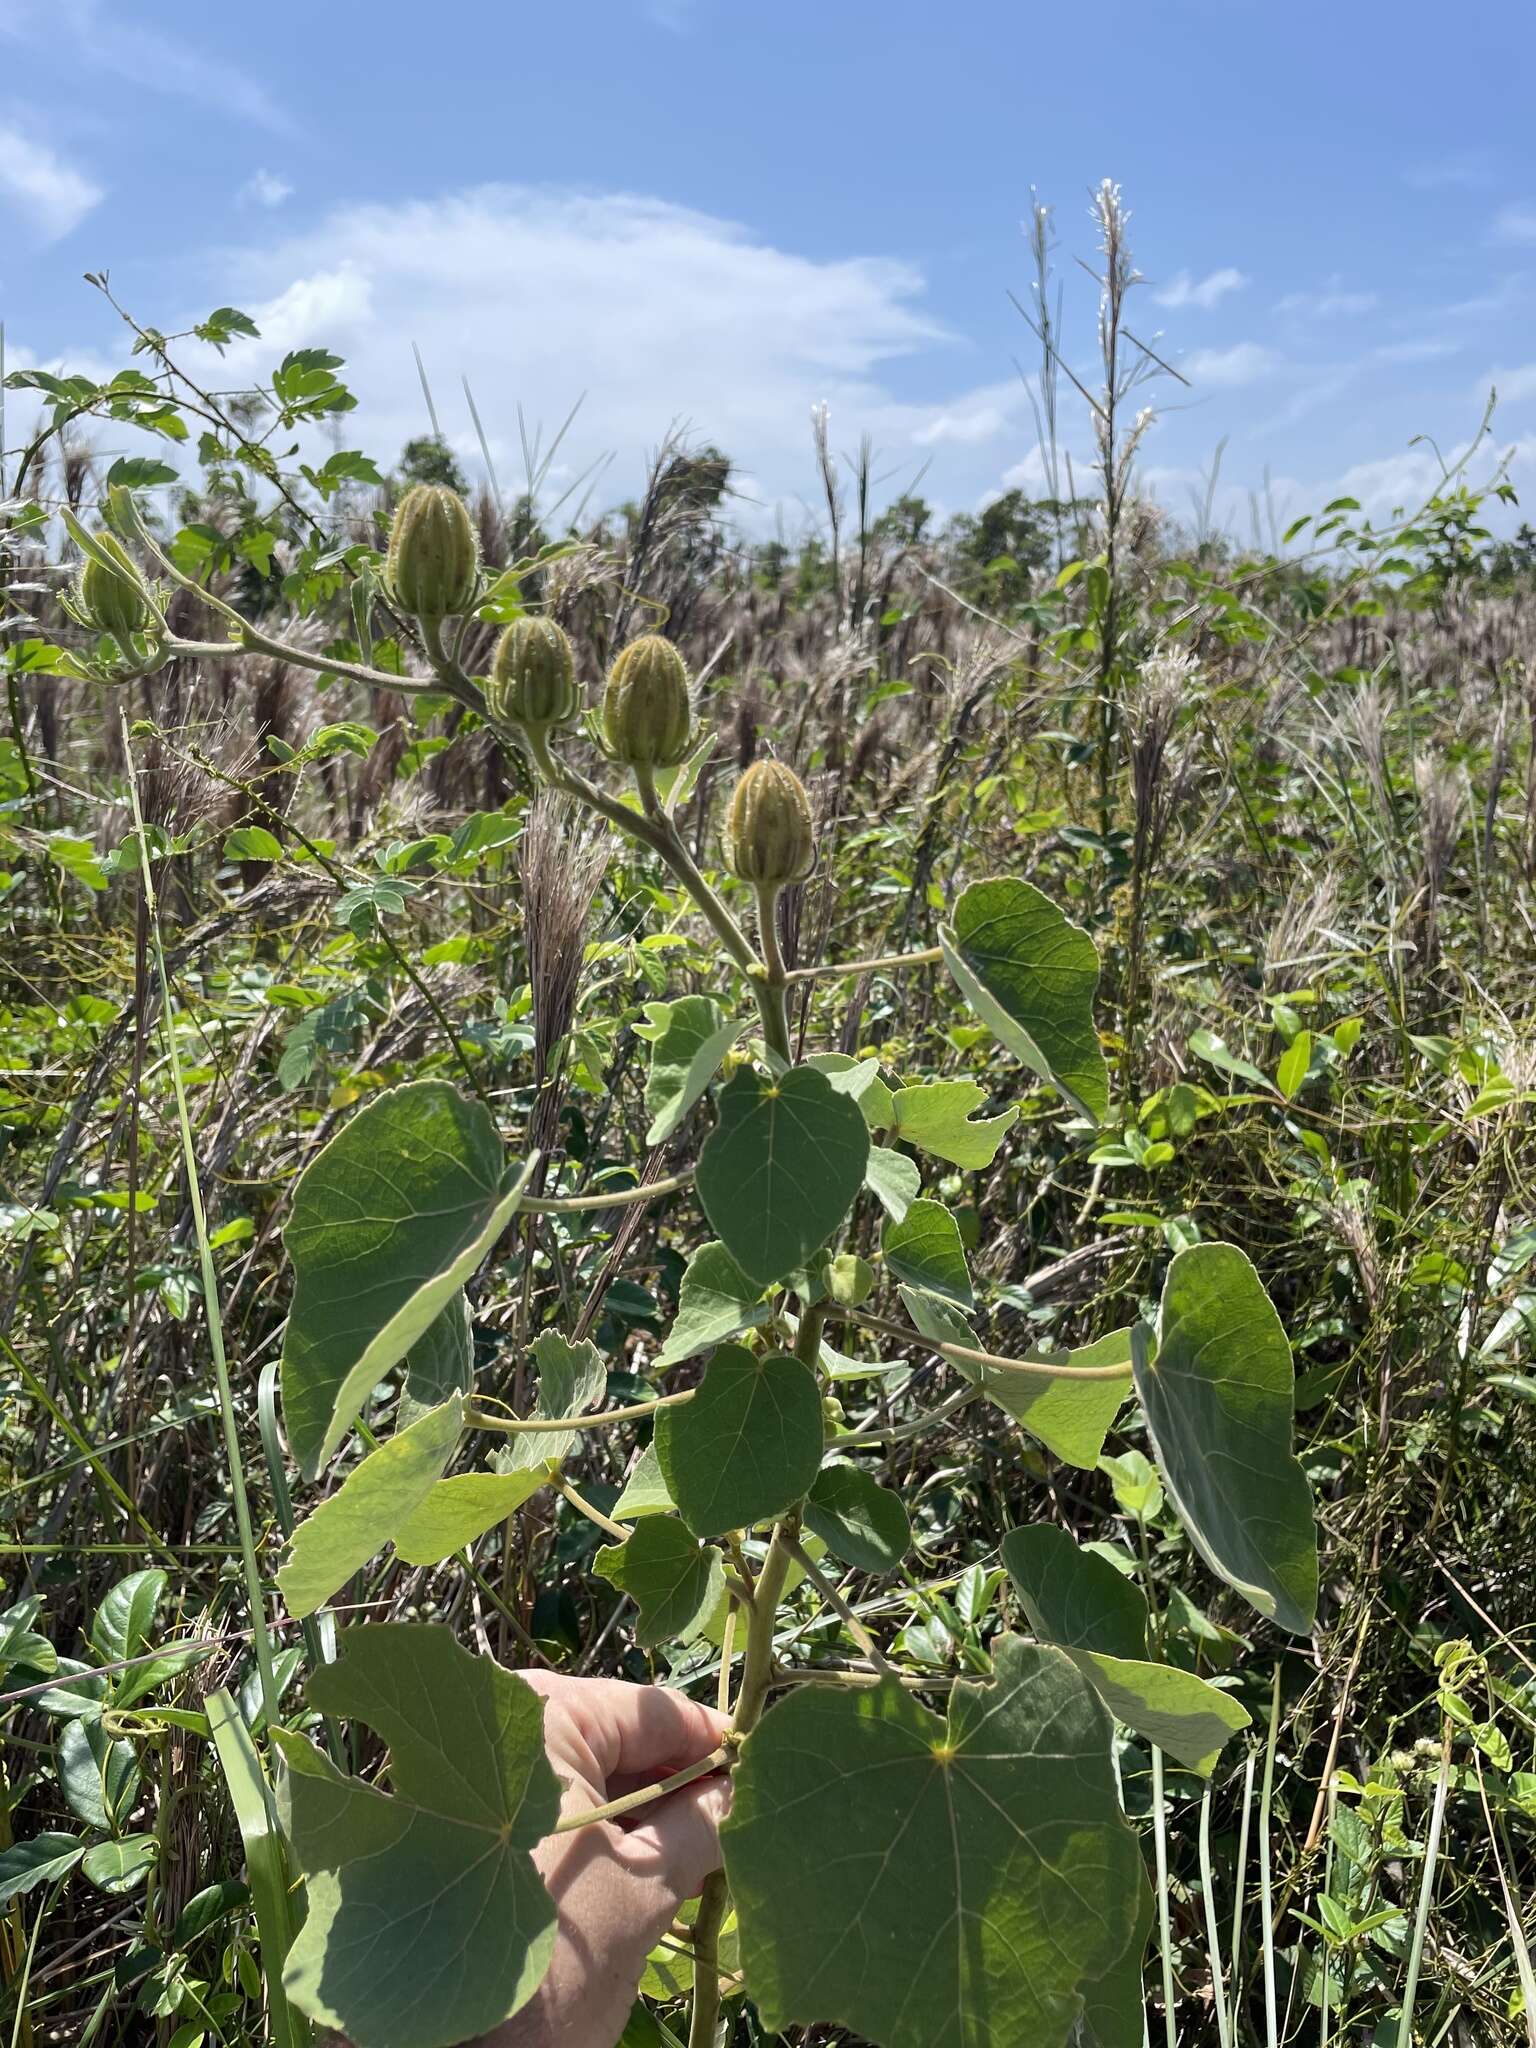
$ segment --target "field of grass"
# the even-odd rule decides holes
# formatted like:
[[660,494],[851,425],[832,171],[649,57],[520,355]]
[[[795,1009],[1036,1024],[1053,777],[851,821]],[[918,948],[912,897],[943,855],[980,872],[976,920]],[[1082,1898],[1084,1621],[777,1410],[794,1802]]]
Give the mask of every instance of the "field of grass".
[[[1536,585],[1468,475],[1383,528],[1342,503],[1279,543],[1183,532],[1142,504],[1111,406],[1099,483],[937,532],[917,502],[869,514],[859,476],[824,450],[828,513],[803,540],[745,539],[713,451],[666,450],[643,501],[600,518],[542,487],[474,505],[491,591],[455,651],[472,678],[520,606],[565,625],[590,702],[617,647],[658,625],[685,655],[708,750],[676,810],[682,842],[744,923],[751,892],[723,870],[720,815],[738,771],[769,756],[796,767],[812,797],[818,863],[779,903],[791,1045],[878,1061],[880,1077],[973,1080],[978,1114],[1008,1119],[982,1166],[903,1147],[958,1226],[976,1291],[970,1330],[993,1355],[1085,1346],[1151,1312],[1172,1254],[1216,1239],[1244,1249],[1277,1307],[1295,1359],[1296,1449],[1316,1500],[1322,1595],[1311,1635],[1279,1632],[1202,1563],[1160,1480],[1140,1406],[1122,1408],[1096,1465],[1068,1464],[993,1401],[968,1400],[934,1430],[902,1429],[967,1382],[917,1335],[841,1328],[844,1355],[894,1371],[832,1382],[840,1423],[885,1439],[869,1468],[907,1504],[915,1547],[894,1577],[842,1569],[836,1607],[804,1579],[786,1606],[800,1663],[869,1672],[870,1644],[934,1701],[1026,1620],[998,1556],[1003,1531],[1044,1521],[1105,1549],[1152,1600],[1158,1658],[1216,1681],[1251,1717],[1203,1780],[1121,1727],[1115,1765],[1158,1897],[1144,1986],[1151,2043],[1536,2043],[1528,1900],[1536,1883],[1536,1146]],[[45,391],[45,432],[0,506],[0,935],[0,2026],[11,2043],[243,2045],[287,2038],[272,2016],[265,1820],[240,1761],[270,1749],[239,1512],[247,1502],[281,1720],[306,1727],[305,1678],[356,1626],[431,1619],[505,1664],[661,1679],[714,1699],[718,1649],[636,1640],[636,1609],[594,1565],[610,1515],[651,1427],[577,1437],[564,1476],[437,1566],[380,1551],[300,1625],[274,1586],[289,1532],[364,1448],[313,1484],[286,1457],[275,1375],[293,1283],[281,1236],[299,1174],[362,1107],[405,1080],[450,1081],[565,1198],[678,1176],[657,1199],[515,1218],[469,1283],[480,1397],[530,1412],[532,1341],[554,1327],[596,1343],[617,1405],[693,1385],[697,1362],[657,1373],[687,1254],[707,1233],[687,1171],[713,1112],[702,1103],[653,1144],[645,1005],[725,992],[710,932],[669,867],[550,798],[462,700],[347,678],[332,663],[421,677],[431,649],[369,593],[402,481],[447,473],[440,447],[261,474],[262,415],[181,385],[157,343],[134,385]],[[1111,1113],[1095,1124],[998,1046],[938,962],[878,964],[929,947],[966,885],[992,875],[1031,881],[1095,940]],[[50,516],[64,504],[92,531],[109,479],[91,453],[95,421],[146,418],[169,397],[204,458],[195,489],[128,465],[171,563],[280,644],[235,653],[197,592],[162,579],[179,654],[137,665],[66,614],[76,553]],[[334,364],[279,370],[269,416],[367,434],[333,405]],[[858,2040],[829,2023],[768,2034],[721,1955],[731,2042]],[[626,2042],[682,2038],[661,1963]],[[880,1206],[861,1195],[843,1244],[872,1264],[887,1318]],[[567,751],[614,798],[624,779],[582,731]],[[394,1427],[389,1382],[365,1406],[370,1442]]]

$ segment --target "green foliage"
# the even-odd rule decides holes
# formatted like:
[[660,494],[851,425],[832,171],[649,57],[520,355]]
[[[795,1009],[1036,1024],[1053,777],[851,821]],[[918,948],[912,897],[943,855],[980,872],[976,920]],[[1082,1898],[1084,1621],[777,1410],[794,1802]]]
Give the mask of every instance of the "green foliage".
[[[308,1693],[315,1707],[365,1722],[390,1746],[390,1790],[344,1775],[301,1736],[281,1733],[283,1821],[306,1880],[308,1914],[289,1954],[284,1984],[297,2005],[316,2020],[345,2030],[358,2048],[446,2048],[509,2017],[532,1995],[547,1964],[554,1935],[554,1909],[527,1853],[558,1817],[559,1787],[541,1747],[543,1703],[524,1683],[489,1659],[466,1653],[442,1627],[383,1624],[349,1632],[342,1658],[311,1676]],[[495,1941],[475,1944],[473,1970],[463,1968],[466,1945],[487,1925]]]
[[820,1465],[823,1441],[821,1396],[813,1371],[797,1357],[784,1353],[756,1354],[735,1343],[717,1347],[692,1400],[657,1417],[656,1446],[659,1467],[685,1524],[699,1537],[719,1536],[784,1512],[809,1491]]
[[[995,1643],[996,1682],[956,1686],[945,1723],[889,1679],[866,1691],[806,1689],[774,1708],[745,1746],[722,1839],[740,1918],[743,1965],[766,2026],[833,2019],[887,2048],[928,2048],[937,2040],[977,2048],[1001,2039],[1065,2045],[1087,1985],[1106,1976],[1132,1945],[1146,1880],[1135,1835],[1121,1818],[1108,1752],[1109,1718],[1066,1656],[1003,1636]],[[785,1817],[811,1815],[824,1853],[808,1856],[802,1835]]]
[[1164,1481],[1202,1558],[1260,1612],[1296,1634],[1310,1631],[1315,1615],[1319,1585],[1311,1491],[1291,1448],[1294,1376],[1286,1333],[1250,1261],[1234,1246],[1198,1245],[1181,1252],[1170,1265],[1164,1285],[1157,1343],[1138,1330],[1134,1344],[1136,1381]]
[[870,1154],[869,1131],[857,1103],[837,1092],[829,1078],[806,1066],[769,1078],[744,1067],[731,1078],[718,1099],[718,1123],[700,1152],[697,1179],[699,1197],[709,1222],[744,1273],[765,1286],[784,1277],[824,1245],[843,1220],[861,1187]]

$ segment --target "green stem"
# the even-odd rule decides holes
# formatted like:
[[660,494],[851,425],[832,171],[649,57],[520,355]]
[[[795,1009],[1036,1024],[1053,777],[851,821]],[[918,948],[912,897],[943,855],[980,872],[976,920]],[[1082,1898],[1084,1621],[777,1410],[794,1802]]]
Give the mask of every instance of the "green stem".
[[[754,1591],[743,1663],[742,1679],[730,1733],[732,1745],[739,1744],[757,1724],[774,1677],[773,1644],[775,1621],[798,1538],[799,1514],[790,1513],[777,1524]],[[719,1963],[719,1935],[729,1904],[729,1887],[723,1871],[716,1871],[706,1880],[694,1926],[694,1991],[687,2048],[714,2048],[720,2012]]]
[[561,1418],[497,1416],[488,1413],[479,1405],[472,1405],[464,1412],[466,1426],[501,1434],[551,1433],[602,1427],[617,1423],[648,1418],[664,1408],[681,1404],[694,1398],[696,1390],[690,1388],[646,1402],[642,1402],[593,1414]]
[[693,1179],[693,1169],[687,1169],[670,1177],[624,1189],[581,1196],[525,1198],[519,1206],[523,1213],[546,1214],[573,1214],[636,1205],[689,1186]]
[[552,1831],[556,1835],[569,1832],[634,1811],[719,1770],[729,1757],[729,1750],[722,1747],[658,1783],[645,1787],[599,1806],[562,1819]]
[[184,1166],[199,1253],[202,1287],[248,1602],[252,1615],[254,1652],[268,1729],[279,1726],[279,1698],[224,1341],[216,1268],[209,1242],[185,1085],[175,1031],[172,998],[158,914],[152,861],[134,773],[127,719],[122,722],[129,788],[161,998],[163,1023],[176,1103]]
[[875,1333],[894,1337],[907,1344],[919,1343],[926,1349],[951,1360],[978,1365],[992,1370],[1056,1380],[1097,1381],[1129,1379],[1132,1373],[1130,1363],[1091,1367],[1053,1364],[1037,1360],[1013,1360],[979,1350],[926,1337],[916,1330],[890,1320],[861,1311],[834,1309],[828,1312],[837,1320],[849,1322]]
[[852,978],[883,971],[894,971],[942,962],[943,952],[939,946],[925,949],[845,962],[830,962],[789,970],[785,978],[790,985],[822,978]]
[[778,886],[760,885],[757,890],[757,914],[759,945],[764,971],[757,983],[759,1008],[763,1023],[765,1043],[787,1066],[792,1063],[788,1023],[787,994],[787,976],[777,931],[777,903],[780,892]]

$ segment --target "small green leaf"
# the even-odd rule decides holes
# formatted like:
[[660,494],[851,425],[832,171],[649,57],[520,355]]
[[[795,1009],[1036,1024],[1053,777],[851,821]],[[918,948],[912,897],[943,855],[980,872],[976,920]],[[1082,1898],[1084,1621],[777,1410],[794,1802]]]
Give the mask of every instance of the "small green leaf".
[[389,1789],[342,1774],[311,1744],[289,1731],[272,1731],[286,1764],[280,1791],[286,1829],[306,1879],[308,1915],[287,1957],[282,1980],[295,2003],[315,2020],[345,2032],[357,2048],[448,2048],[507,2019],[528,2001],[544,1974],[555,1942],[555,1909],[527,1853],[559,1817],[560,1789],[543,1746],[543,1701],[524,1682],[484,1655],[471,1655],[441,1626],[372,1623],[345,1631],[339,1660],[314,1671],[307,1691],[320,1712],[362,1720],[389,1744]]
[[875,1574],[896,1569],[911,1547],[911,1528],[907,1509],[899,1494],[879,1484],[870,1474],[852,1463],[832,1462],[819,1472],[804,1509],[804,1525],[824,1542],[831,1553],[856,1569]]
[[147,1833],[136,1833],[121,1838],[94,1843],[85,1853],[81,1865],[83,1875],[97,1888],[110,1894],[128,1893],[142,1883],[157,1857],[159,1845],[155,1836]]
[[904,1154],[888,1145],[871,1145],[865,1170],[865,1185],[873,1192],[889,1217],[901,1221],[920,1192],[921,1178],[917,1165]]
[[1204,1028],[1191,1033],[1188,1043],[1190,1052],[1206,1063],[1229,1075],[1249,1081],[1267,1093],[1272,1089],[1268,1077],[1253,1064],[1232,1053],[1221,1038]]
[[882,1250],[887,1267],[899,1283],[940,1296],[967,1311],[974,1307],[974,1296],[958,1225],[945,1206],[928,1198],[913,1201],[903,1221],[887,1220],[882,1233]]
[[1287,1101],[1294,1099],[1305,1082],[1310,1066],[1313,1040],[1310,1030],[1300,1029],[1279,1062],[1276,1073],[1276,1084]]
[[810,1490],[821,1464],[824,1436],[820,1391],[813,1370],[787,1352],[756,1356],[739,1345],[727,1344],[715,1351],[692,1402],[666,1409],[657,1419],[655,1443],[661,1469],[684,1522],[701,1539],[744,1528],[783,1511]]
[[1205,1562],[1262,1614],[1293,1633],[1308,1634],[1315,1618],[1318,1584],[1316,1533],[1310,1487],[1292,1451],[1295,1373],[1286,1333],[1251,1262],[1236,1247],[1207,1242],[1181,1252],[1172,1260],[1163,1288],[1159,1339],[1155,1353],[1143,1334],[1135,1348],[1136,1381],[1159,1467],[1180,1518]]
[[973,1080],[928,1082],[900,1089],[893,1097],[895,1137],[965,1169],[983,1169],[991,1164],[1004,1137],[1017,1118],[1016,1106],[994,1117],[974,1119],[972,1114],[986,1099],[986,1091]]
[[651,1002],[644,1005],[648,1022],[634,1026],[636,1035],[651,1042],[650,1068],[645,1091],[645,1105],[653,1118],[646,1136],[647,1145],[660,1145],[673,1135],[691,1108],[704,1093],[741,1028],[717,1003],[703,996],[688,996],[673,1002]]
[[87,1845],[85,1839],[57,1832],[49,1832],[0,1850],[0,1908],[8,1905],[11,1900],[36,1885],[55,1882],[68,1875],[82,1857]]
[[772,1708],[742,1748],[721,1845],[739,1916],[744,1979],[767,2032],[819,2021],[836,2023],[881,2048],[1064,2048],[1089,1987],[1120,1965],[1143,1923],[1148,1889],[1139,1844],[1121,1812],[1110,1760],[1111,1727],[1101,1703],[1064,1652],[997,1638],[995,1684],[955,1686],[946,1725],[893,1680],[855,1691],[807,1686]]
[[274,862],[282,859],[283,849],[279,840],[269,831],[261,827],[241,827],[226,836],[221,855],[226,862],[245,861]]
[[278,1584],[290,1613],[301,1618],[312,1613],[399,1531],[437,1482],[462,1437],[463,1398],[455,1394],[368,1454],[347,1476],[340,1488],[321,1504],[294,1531],[289,1559],[278,1574]]
[[879,1058],[858,1060],[847,1054],[832,1052],[808,1054],[804,1063],[829,1076],[838,1091],[848,1094],[858,1102],[871,1132],[889,1128],[893,1121],[892,1092],[881,1076]]
[[723,1567],[719,1550],[695,1540],[675,1517],[653,1515],[640,1521],[628,1541],[600,1549],[593,1566],[597,1574],[634,1599],[640,1614],[634,1637],[643,1648],[674,1641],[687,1643],[698,1635],[718,1604],[724,1589]]
[[156,1568],[133,1573],[110,1588],[98,1607],[91,1625],[91,1640],[104,1662],[127,1662],[149,1648],[169,1579],[165,1570]]
[[[402,1559],[409,1564],[437,1564],[510,1515],[552,1478],[577,1443],[578,1431],[537,1431],[516,1435],[493,1460],[494,1471],[465,1473],[436,1481],[394,1533],[395,1548]],[[601,1399],[606,1389],[607,1372],[603,1359],[589,1339],[574,1346],[556,1332],[546,1330],[529,1349],[539,1372],[535,1419],[553,1421],[581,1414]]]
[[828,1077],[805,1065],[771,1078],[747,1067],[738,1071],[719,1096],[719,1123],[702,1148],[695,1185],[707,1218],[744,1273],[765,1286],[783,1277],[828,1240],[846,1215],[860,1189],[870,1152],[869,1131],[857,1103],[835,1089]]
[[611,1511],[611,1518],[620,1521],[635,1521],[657,1514],[674,1512],[676,1507],[662,1474],[654,1441],[644,1448]]
[[948,967],[968,1005],[1009,1050],[1095,1123],[1108,1115],[1108,1075],[1093,1020],[1093,1001],[1099,977],[1099,958],[1091,938],[1030,883],[1006,878],[973,883],[959,898],[952,928],[940,928],[940,941]]
[[315,1157],[298,1181],[284,1237],[297,1277],[282,1356],[283,1404],[290,1444],[303,1473],[312,1478],[346,1433],[374,1384],[410,1351],[477,1267],[517,1208],[524,1177],[506,1164],[493,1120],[482,1104],[470,1102],[445,1082],[427,1080],[389,1090],[365,1105]]
[[692,1255],[681,1279],[677,1316],[655,1364],[659,1372],[765,1322],[769,1313],[761,1285],[744,1274],[723,1243],[707,1243]]

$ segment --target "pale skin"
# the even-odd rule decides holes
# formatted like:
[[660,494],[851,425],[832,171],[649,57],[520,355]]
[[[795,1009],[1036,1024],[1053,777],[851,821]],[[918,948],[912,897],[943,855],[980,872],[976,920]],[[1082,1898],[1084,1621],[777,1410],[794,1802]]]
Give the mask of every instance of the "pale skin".
[[[618,1818],[544,1838],[532,1856],[558,1910],[558,1932],[551,1966],[534,1998],[517,2016],[484,2038],[477,2048],[613,2048],[628,2019],[648,1953],[721,1861],[717,1829],[729,1808],[729,1780],[716,1773]],[[567,1819],[685,1770],[716,1750],[728,1725],[727,1718],[670,1690],[603,1679],[578,1679],[540,1671],[524,1671],[525,1681],[545,1699],[545,1743],[550,1762],[564,1786],[562,1817]]]

